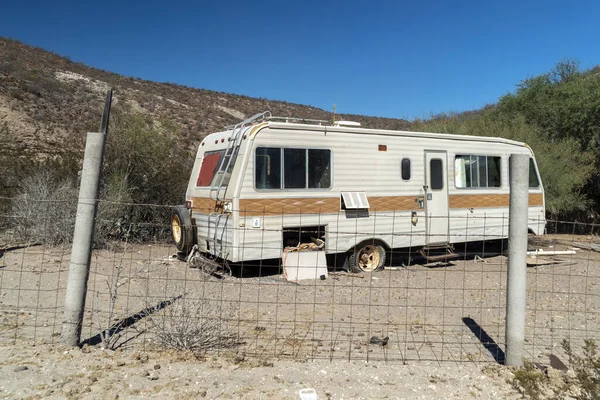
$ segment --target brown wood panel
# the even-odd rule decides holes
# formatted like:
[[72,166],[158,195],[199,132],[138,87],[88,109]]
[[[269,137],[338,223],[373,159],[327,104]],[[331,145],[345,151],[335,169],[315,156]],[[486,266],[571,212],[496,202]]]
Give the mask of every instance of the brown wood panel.
[[340,199],[336,197],[331,198],[281,198],[245,199],[240,199],[240,212],[253,213],[258,213],[268,215],[295,214],[311,214],[338,213],[340,206]]
[[[289,198],[259,199],[240,199],[240,211],[250,213],[262,213],[272,215],[291,214],[330,213],[338,213],[340,210],[340,199],[337,197],[330,197],[326,198]],[[369,196],[370,210],[377,211],[411,210],[416,208],[416,196]]]
[[509,207],[509,194],[462,194],[458,195],[449,195],[449,208],[475,208],[498,207]]
[[388,211],[417,210],[417,195],[414,196],[391,196],[369,197],[370,209],[374,211]]
[[528,197],[528,202],[529,206],[543,206],[543,194],[541,193],[530,193]]
[[204,213],[209,213],[215,211],[216,206],[217,202],[214,200],[209,198],[193,197],[192,200],[193,203],[192,206],[193,211]]
[[[282,198],[240,199],[239,203],[241,212],[270,215],[293,214],[313,214],[336,213],[340,211],[340,199],[336,197],[317,197],[313,198]],[[449,208],[476,208],[509,207],[509,194],[461,194],[449,196]],[[370,211],[397,211],[416,210],[416,196],[369,196]],[[209,213],[220,209],[216,201],[208,198],[193,197],[193,209],[198,212]],[[529,206],[543,206],[543,193],[530,193],[529,198]]]
[[[510,199],[510,194],[461,194],[459,195],[453,195],[449,196],[449,208],[480,208],[503,207],[509,207]],[[529,206],[543,206],[543,194],[539,193],[530,193],[528,198]]]

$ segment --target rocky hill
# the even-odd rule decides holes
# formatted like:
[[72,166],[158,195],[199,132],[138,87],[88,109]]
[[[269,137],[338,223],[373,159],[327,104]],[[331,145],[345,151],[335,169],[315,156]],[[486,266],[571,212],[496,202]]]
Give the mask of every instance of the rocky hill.
[[[329,120],[333,118],[330,112],[314,107],[192,88],[174,84],[153,82],[131,77],[127,77],[74,62],[63,56],[13,40],[0,37],[0,129],[5,137],[3,141],[4,151],[17,151],[21,154],[55,154],[73,142],[72,138],[85,132],[97,130],[107,87],[114,88],[114,106],[145,114],[157,124],[166,123],[174,124],[178,141],[185,149],[193,148],[204,135],[241,120],[256,113],[269,110],[275,115]],[[354,115],[340,115],[338,119],[347,119],[361,122],[366,128],[406,129],[410,123],[405,120]]]

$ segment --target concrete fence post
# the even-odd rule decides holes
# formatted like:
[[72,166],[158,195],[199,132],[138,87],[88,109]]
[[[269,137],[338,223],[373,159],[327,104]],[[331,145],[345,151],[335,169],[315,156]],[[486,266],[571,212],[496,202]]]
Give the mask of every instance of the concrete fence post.
[[112,89],[108,89],[105,107],[99,132],[93,132],[87,134],[75,224],[64,308],[64,317],[61,335],[61,343],[70,346],[77,346],[80,342],[87,287],[93,242],[93,237],[102,166],[112,99]]
[[93,241],[93,234],[95,217],[97,205],[98,189],[104,149],[105,134],[97,133],[87,133],[86,145],[80,187],[70,263],[67,285],[64,312],[64,318],[61,336],[61,342],[66,345],[75,346],[79,345],[83,316]]
[[507,290],[506,317],[506,365],[515,366],[522,366],[523,351],[525,335],[526,289],[526,264],[528,232],[528,206],[529,154],[513,154],[510,158],[510,195],[508,255]]

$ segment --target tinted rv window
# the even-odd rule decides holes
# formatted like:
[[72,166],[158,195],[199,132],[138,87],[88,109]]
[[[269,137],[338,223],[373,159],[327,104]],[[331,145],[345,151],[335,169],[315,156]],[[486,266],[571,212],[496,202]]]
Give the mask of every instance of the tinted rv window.
[[331,151],[318,149],[266,148],[259,146],[256,150],[255,171],[255,185],[257,189],[326,189],[331,187]]
[[308,188],[329,188],[331,185],[330,172],[331,150],[326,150],[308,149]]
[[403,158],[401,162],[401,176],[403,180],[410,180],[411,176],[411,164],[410,159],[406,158]]
[[224,151],[214,151],[205,153],[197,179],[196,186],[201,187],[205,187],[210,185],[214,178],[222,157]]
[[535,166],[534,160],[530,157],[529,166],[529,187],[532,188],[538,188],[540,185]]
[[284,188],[289,188],[293,189],[302,188],[306,188],[306,149],[284,149]]
[[255,183],[257,189],[281,189],[281,148],[256,148],[255,167]]
[[443,189],[443,163],[441,159],[430,159],[430,181],[432,190],[439,190]]
[[457,155],[455,158],[454,168],[455,178],[455,186],[458,188],[480,188],[501,187],[501,182],[500,178],[501,174],[501,157],[470,155]]

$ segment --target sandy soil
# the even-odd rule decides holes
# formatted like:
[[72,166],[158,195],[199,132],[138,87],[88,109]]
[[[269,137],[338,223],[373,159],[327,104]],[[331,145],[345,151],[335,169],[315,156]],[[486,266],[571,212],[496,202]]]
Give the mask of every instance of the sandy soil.
[[[277,266],[265,264],[240,266],[233,277],[215,278],[172,257],[173,247],[159,243],[118,247],[93,253],[82,338],[91,345],[82,351],[57,347],[61,326],[70,249],[37,246],[9,251],[0,260],[0,326],[1,394],[7,397],[108,397],[158,397],[185,398],[205,394],[209,398],[294,398],[302,387],[314,387],[322,398],[397,398],[505,397],[512,392],[505,379],[510,372],[496,364],[503,357],[506,286],[506,258],[495,248],[463,249],[458,259],[448,264],[427,264],[417,261],[406,267],[398,261],[384,271],[356,276],[334,272],[325,280],[294,282],[282,281]],[[551,264],[540,261],[528,269],[525,357],[546,365],[550,353],[566,361],[559,342],[569,338],[576,346],[584,338],[600,339],[600,253],[580,248],[573,254],[554,257]],[[532,248],[563,250],[572,248],[575,242],[592,242],[590,237],[551,235],[530,242]],[[165,353],[165,347],[190,336],[202,340],[185,342],[196,349],[196,357],[184,357],[179,353]],[[100,333],[110,328],[113,335],[103,344]]]
[[39,346],[0,347],[0,398],[44,398],[53,399],[66,398],[107,399],[148,398],[267,399],[299,399],[298,391],[304,388],[315,388],[319,399],[371,399],[378,398],[401,399],[503,398],[515,399],[520,397],[505,380],[512,375],[508,368],[497,366],[483,366],[472,363],[445,365],[427,363],[395,364],[352,362],[309,362],[287,361],[262,362],[222,357],[199,360],[186,353],[147,353],[103,350],[98,348],[79,350],[46,345]]

